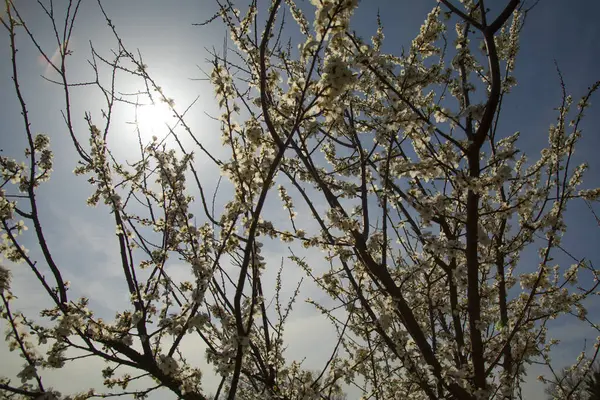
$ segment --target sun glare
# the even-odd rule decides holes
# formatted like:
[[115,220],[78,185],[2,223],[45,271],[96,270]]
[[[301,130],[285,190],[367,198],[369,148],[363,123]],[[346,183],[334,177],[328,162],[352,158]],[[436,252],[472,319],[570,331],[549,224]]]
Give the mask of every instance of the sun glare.
[[172,112],[167,104],[158,102],[153,105],[151,104],[139,106],[136,113],[137,121],[137,125],[141,134],[146,137],[151,135],[162,136],[168,132],[168,127],[173,127],[176,120]]

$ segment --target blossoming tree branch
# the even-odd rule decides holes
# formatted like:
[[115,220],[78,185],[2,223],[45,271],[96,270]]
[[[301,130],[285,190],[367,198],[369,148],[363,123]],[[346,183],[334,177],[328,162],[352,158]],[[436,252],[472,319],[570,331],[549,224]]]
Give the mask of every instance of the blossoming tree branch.
[[[570,265],[553,264],[568,226],[564,216],[569,203],[588,205],[592,213],[600,190],[582,185],[586,165],[574,165],[572,155],[582,134],[580,124],[598,81],[575,104],[563,83],[563,97],[557,99],[556,122],[547,130],[547,144],[539,156],[520,151],[521,134],[500,129],[503,105],[510,102],[521,31],[533,4],[517,0],[494,1],[471,0],[435,2],[410,47],[394,54],[384,52],[384,27],[380,23],[370,40],[357,35],[351,24],[358,0],[311,0],[311,5],[293,0],[251,1],[241,10],[237,1],[216,0],[217,13],[201,25],[223,23],[229,32],[228,51],[211,53],[212,71],[207,72],[218,102],[221,142],[227,152],[215,154],[187,121],[188,114],[160,87],[139,53],[129,49],[100,0],[97,6],[117,44],[110,52],[91,47],[90,82],[72,82],[68,72],[69,43],[82,1],[73,0],[61,11],[50,1],[37,2],[55,37],[59,57],[47,53],[16,1],[6,0],[1,20],[11,55],[13,90],[19,108],[25,152],[1,155],[0,221],[2,232],[0,277],[1,311],[7,346],[22,357],[22,369],[0,380],[0,395],[13,399],[82,399],[130,394],[143,399],[158,390],[168,390],[179,399],[335,399],[350,391],[365,399],[516,399],[531,362],[551,364],[551,350],[559,344],[548,335],[547,321],[572,315],[598,329],[585,310],[588,300],[598,294],[598,272],[592,263],[575,255]],[[53,139],[31,123],[27,99],[21,85],[27,79],[17,49],[26,44],[36,49],[55,74],[52,83],[62,87],[63,133],[73,145],[74,183],[87,186],[89,206],[97,206],[115,227],[114,248],[129,302],[108,317],[99,317],[83,287],[72,286],[65,277],[65,265],[49,241],[47,217],[39,211],[53,182]],[[315,371],[286,356],[285,326],[302,296],[302,284],[289,296],[283,296],[282,282],[293,268],[301,270],[328,300],[310,300],[314,310],[333,325],[337,334],[328,360]],[[135,80],[146,94],[167,105],[182,129],[169,131],[170,142],[138,132],[139,151],[124,160],[116,155],[114,109],[133,104],[119,89],[117,74]],[[105,360],[105,368],[97,371],[105,386],[73,394],[44,383],[45,373],[92,358]],[[10,284],[16,269],[27,271],[47,300],[37,314],[21,312],[14,302],[27,294]],[[219,167],[228,202],[220,206],[202,180],[203,164]],[[71,93],[82,86],[95,91],[103,106],[75,116]],[[193,363],[181,344],[191,342],[203,349],[208,368]],[[264,257],[264,249],[279,241],[290,247],[276,263]],[[598,341],[590,358],[573,360],[575,367],[586,371],[597,355]],[[172,274],[173,260],[187,266],[186,280]],[[277,215],[265,204],[275,198],[285,210]],[[536,259],[533,265],[520,262],[525,251]],[[559,378],[551,374],[541,378],[552,383]],[[208,371],[216,377],[209,391]],[[76,127],[85,116],[86,130]],[[263,284],[275,280],[275,289]]]

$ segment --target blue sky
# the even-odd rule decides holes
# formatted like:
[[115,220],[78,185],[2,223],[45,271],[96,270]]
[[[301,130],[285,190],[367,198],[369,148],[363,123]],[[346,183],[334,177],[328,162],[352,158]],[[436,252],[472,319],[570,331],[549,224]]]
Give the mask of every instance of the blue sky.
[[[20,34],[17,38],[22,89],[29,108],[33,131],[49,133],[55,156],[54,178],[41,190],[41,215],[48,228],[50,243],[73,281],[88,282],[84,292],[91,297],[98,311],[109,315],[127,299],[119,290],[120,281],[114,249],[114,229],[103,208],[89,209],[84,203],[91,190],[84,179],[73,177],[75,151],[70,143],[60,112],[64,107],[60,100],[60,88],[42,79],[54,77],[24,35]],[[500,127],[506,134],[521,131],[521,148],[534,156],[546,142],[548,125],[555,122],[555,109],[560,103],[560,87],[554,61],[558,63],[569,91],[576,99],[599,77],[600,53],[600,28],[596,23],[600,5],[595,1],[543,0],[529,15],[521,39],[521,48],[516,70],[518,83],[505,106],[505,115]],[[219,125],[204,114],[218,115],[212,88],[206,81],[196,80],[210,70],[208,49],[214,47],[220,51],[226,31],[218,22],[200,28],[191,24],[204,21],[214,14],[216,7],[211,0],[105,0],[105,8],[128,48],[140,50],[152,76],[176,102],[177,108],[181,110],[198,98],[186,121],[212,151],[221,154]],[[408,46],[435,1],[387,1],[363,0],[353,21],[359,33],[368,38],[376,29],[376,14],[379,9],[386,34],[385,51],[397,51],[403,46]],[[87,1],[82,5],[70,46],[73,51],[68,66],[73,81],[87,81],[94,76],[86,61],[90,56],[90,40],[100,53],[106,55],[116,44],[95,2]],[[4,95],[0,112],[0,146],[5,154],[21,156],[24,143],[23,127],[12,85],[7,35],[3,33],[0,49],[0,91]],[[289,356],[300,358],[305,354],[310,365],[318,366],[330,343],[319,333],[330,329],[328,323],[309,314],[308,308],[303,308],[288,330],[290,341]],[[587,257],[599,266],[597,227],[586,207],[581,203],[567,211],[571,229],[562,244],[578,257]],[[600,158],[596,155],[600,144],[600,115],[593,100],[583,126],[583,137],[576,153],[576,161],[590,163],[585,186],[600,186]],[[40,41],[41,47],[51,55],[57,48],[46,20],[35,3],[29,0],[16,0],[17,5]],[[561,364],[581,350],[583,338],[593,339],[598,334],[569,323],[555,326],[556,335],[565,336],[564,346],[557,354],[556,363]],[[75,129],[85,135],[84,112],[89,111],[95,119],[100,120],[98,92],[87,88],[73,89],[73,106]],[[124,111],[115,117],[115,126],[110,138],[122,156],[126,156],[135,145],[132,126],[125,124],[133,118]],[[26,290],[31,294],[21,298],[19,303],[24,310],[36,310],[43,298],[35,289],[28,270],[13,270],[15,293]],[[74,372],[81,379],[67,382],[57,373],[52,373],[49,378],[59,389],[84,388],[102,381],[92,372],[98,365],[89,364]],[[217,184],[218,170],[205,161],[203,175],[209,188]],[[525,398],[536,400],[543,398],[538,384],[528,381]],[[0,366],[0,375],[10,375],[21,362],[13,358]],[[266,248],[266,257],[278,265],[283,247]],[[134,89],[135,83],[123,79],[118,82],[124,90]],[[293,287],[302,274],[294,273],[288,284]],[[0,346],[0,359],[6,354],[6,349]],[[204,362],[201,353],[197,362]]]

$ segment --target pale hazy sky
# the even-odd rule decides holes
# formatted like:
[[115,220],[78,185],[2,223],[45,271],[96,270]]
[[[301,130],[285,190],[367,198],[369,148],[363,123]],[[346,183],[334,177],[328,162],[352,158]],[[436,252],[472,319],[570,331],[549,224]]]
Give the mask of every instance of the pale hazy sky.
[[[40,192],[41,213],[49,234],[49,240],[71,281],[88,283],[80,290],[92,298],[92,304],[97,312],[109,316],[127,300],[118,271],[114,249],[114,227],[106,218],[106,210],[86,208],[85,201],[91,190],[83,178],[72,178],[75,153],[68,139],[60,112],[63,108],[59,88],[43,80],[40,76],[53,77],[21,32],[18,36],[21,84],[28,105],[34,132],[44,132],[50,135],[55,156],[55,176]],[[499,128],[505,133],[522,132],[522,149],[535,155],[547,140],[547,127],[557,119],[555,109],[560,103],[560,87],[553,60],[560,66],[569,91],[577,98],[600,76],[600,26],[596,23],[600,5],[596,0],[543,0],[529,16],[521,38],[521,49],[516,70],[518,83],[505,106],[505,117]],[[212,88],[207,82],[193,79],[205,77],[201,70],[209,71],[207,47],[221,49],[226,29],[217,22],[201,28],[191,25],[209,18],[217,10],[212,0],[105,0],[105,8],[128,48],[140,50],[152,76],[176,102],[180,110],[199,97],[186,120],[214,153],[221,153],[219,126],[203,113],[217,114]],[[385,51],[397,51],[410,43],[435,1],[384,0],[363,0],[354,20],[362,35],[369,36],[375,31],[376,13],[379,8],[386,35]],[[86,61],[90,54],[90,39],[99,53],[108,55],[115,42],[95,2],[88,0],[83,2],[71,43],[73,54],[68,66],[73,81],[85,81],[94,77]],[[331,341],[324,332],[331,332],[329,323],[310,312],[308,307],[300,307],[299,312],[286,331],[290,342],[289,356],[298,359],[306,356],[308,365],[318,366],[331,347]],[[3,96],[0,112],[0,146],[6,154],[21,154],[24,143],[22,123],[12,85],[7,35],[3,31],[0,54],[0,92]],[[599,266],[597,227],[583,203],[568,210],[571,229],[562,244],[578,257],[586,257]],[[590,163],[586,186],[600,186],[600,113],[592,98],[592,106],[583,125],[583,138],[576,154],[576,161]],[[72,389],[83,389],[101,382],[102,362],[86,362],[69,371],[69,377],[57,371],[49,373],[45,381],[67,394]],[[565,339],[554,361],[559,365],[574,357],[582,348],[584,338],[593,340],[598,334],[567,321],[553,326],[552,334]],[[15,0],[31,27],[39,36],[42,47],[51,54],[56,47],[46,21],[34,0]],[[18,302],[24,310],[36,310],[44,301],[29,271],[24,268],[13,270],[16,294],[27,292]],[[88,111],[100,121],[100,102],[87,89],[73,90],[73,110],[78,131],[85,132],[84,112]],[[135,142],[132,136],[133,130],[123,123],[131,116],[117,115],[112,137],[123,156]],[[0,375],[13,375],[21,363],[2,346],[0,350],[0,360],[6,355],[8,361],[0,363]],[[543,399],[542,388],[533,381],[526,385],[525,399]],[[214,188],[219,172],[207,162],[203,174],[206,184]],[[266,248],[267,259],[275,263],[285,254],[285,246]],[[294,286],[301,273],[295,271],[289,276],[290,288]],[[192,358],[203,364],[204,357],[200,350]],[[591,315],[598,321],[600,307],[594,306]],[[120,81],[121,87],[127,88],[130,82]],[[65,1],[55,1],[57,9]],[[213,387],[215,382],[207,382],[206,387]]]

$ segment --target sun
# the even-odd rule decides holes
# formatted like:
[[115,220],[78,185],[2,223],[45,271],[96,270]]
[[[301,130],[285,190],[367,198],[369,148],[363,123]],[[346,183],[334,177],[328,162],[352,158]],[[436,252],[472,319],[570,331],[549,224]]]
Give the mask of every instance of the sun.
[[157,136],[163,136],[169,132],[169,127],[172,128],[176,122],[176,118],[167,104],[162,102],[157,102],[154,104],[139,105],[136,110],[135,121],[141,135],[147,137],[156,135]]

